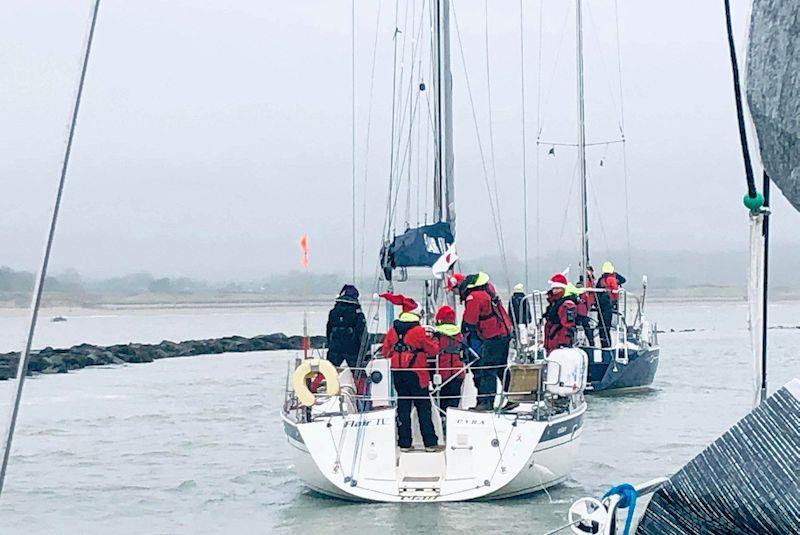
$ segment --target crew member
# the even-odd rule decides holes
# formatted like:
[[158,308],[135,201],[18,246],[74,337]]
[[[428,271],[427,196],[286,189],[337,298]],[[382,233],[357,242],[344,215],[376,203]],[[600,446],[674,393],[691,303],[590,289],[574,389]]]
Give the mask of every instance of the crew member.
[[577,289],[572,285],[568,283],[566,277],[559,272],[549,279],[550,289],[547,294],[548,305],[544,313],[545,322],[544,345],[545,351],[549,353],[555,349],[563,347],[569,347],[573,346],[577,313]]
[[414,300],[401,295],[385,293],[380,295],[393,303],[401,305],[403,311],[385,336],[381,350],[382,355],[391,360],[393,382],[397,395],[398,445],[402,451],[409,451],[412,446],[411,414],[412,406],[416,407],[420,430],[426,451],[436,451],[438,440],[432,420],[432,406],[429,395],[430,376],[426,357],[437,357],[438,345],[420,324],[421,308]]
[[512,332],[512,324],[507,312],[489,279],[488,274],[481,272],[464,277],[458,273],[451,276],[448,286],[457,290],[464,305],[461,328],[471,348],[477,342],[479,359],[476,367],[473,367],[475,385],[478,391],[478,402],[474,410],[491,410],[494,405],[494,399],[497,389],[497,379],[502,380],[507,362],[510,339]]
[[434,335],[438,343],[438,353],[437,362],[438,372],[442,380],[442,385],[440,391],[440,407],[446,418],[446,412],[448,407],[458,408],[460,401],[465,374],[462,359],[462,351],[463,337],[456,323],[456,313],[450,306],[444,305],[436,312]]
[[519,343],[524,346],[528,341],[528,327],[531,323],[532,319],[530,308],[530,303],[525,298],[524,287],[521,282],[514,286],[512,295],[509,301],[509,309],[518,337]]
[[359,292],[355,286],[346,284],[342,288],[335,302],[334,307],[330,310],[326,328],[326,334],[328,350],[327,357],[335,366],[339,367],[346,361],[351,370],[357,366],[360,350],[365,341],[364,337],[366,330],[366,321],[359,302]]
[[618,312],[618,307],[619,291],[621,287],[626,281],[625,277],[615,272],[615,268],[610,261],[605,261],[602,267],[602,274],[597,283],[597,288],[604,290],[598,296],[598,303],[600,319],[600,329],[601,343],[603,347],[610,347],[611,343],[609,334],[613,321],[613,315]]
[[576,321],[577,325],[583,328],[589,348],[589,353],[590,359],[593,355],[593,348],[596,342],[594,336],[594,331],[591,316],[591,312],[595,303],[595,294],[593,290],[595,286],[595,280],[592,266],[588,266],[586,272],[585,278],[579,281],[579,291],[577,307],[577,317]]

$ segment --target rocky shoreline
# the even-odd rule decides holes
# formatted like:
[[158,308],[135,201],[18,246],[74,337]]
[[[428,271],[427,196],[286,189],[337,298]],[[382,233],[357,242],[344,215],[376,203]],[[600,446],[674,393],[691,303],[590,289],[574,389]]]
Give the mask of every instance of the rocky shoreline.
[[[150,362],[160,359],[235,352],[283,350],[300,350],[303,346],[303,336],[286,336],[283,332],[252,337],[232,336],[223,338],[174,342],[165,340],[158,344],[140,344],[136,343],[107,346],[98,346],[90,344],[81,344],[65,349],[57,349],[47,347],[32,354],[28,370],[28,375],[36,373],[62,373],[87,367],[117,364]],[[19,352],[0,353],[0,381],[15,377],[19,359]],[[310,341],[311,348],[323,348],[327,339],[323,336],[311,336]]]

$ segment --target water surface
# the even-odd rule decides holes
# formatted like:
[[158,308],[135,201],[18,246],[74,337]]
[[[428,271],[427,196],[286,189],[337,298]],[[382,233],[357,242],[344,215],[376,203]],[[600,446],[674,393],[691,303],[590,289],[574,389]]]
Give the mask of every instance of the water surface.
[[[444,504],[354,504],[320,497],[306,490],[294,473],[279,417],[287,364],[293,352],[231,354],[164,360],[148,364],[86,369],[63,375],[37,376],[27,382],[6,488],[0,505],[3,533],[116,533],[293,533],[424,532],[473,533],[494,530],[539,534],[562,524],[571,501],[578,496],[602,494],[611,484],[642,481],[674,471],[748,411],[751,395],[751,368],[744,303],[653,302],[649,313],[665,330],[696,328],[695,332],[661,334],[662,361],[653,389],[641,394],[590,396],[580,457],[568,482],[543,494],[505,501]],[[145,342],[279,331],[296,334],[302,327],[302,310],[284,307],[276,309],[109,311],[71,316],[66,323],[45,324],[36,344],[60,346],[85,341],[96,343]],[[772,388],[800,373],[796,355],[800,330],[770,330]],[[0,332],[0,350],[16,349],[24,326],[24,314],[6,313]],[[800,323],[800,303],[785,302],[772,306],[771,319],[776,326]],[[311,310],[311,326],[319,333],[326,311],[320,308]],[[1,416],[5,416],[11,383],[0,383]]]

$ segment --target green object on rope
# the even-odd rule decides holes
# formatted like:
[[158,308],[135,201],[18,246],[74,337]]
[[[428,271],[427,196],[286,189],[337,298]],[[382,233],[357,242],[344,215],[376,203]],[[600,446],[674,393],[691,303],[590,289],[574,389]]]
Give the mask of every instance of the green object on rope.
[[751,211],[757,211],[764,206],[764,197],[762,193],[756,192],[755,196],[750,198],[749,194],[744,195],[743,201],[744,205]]

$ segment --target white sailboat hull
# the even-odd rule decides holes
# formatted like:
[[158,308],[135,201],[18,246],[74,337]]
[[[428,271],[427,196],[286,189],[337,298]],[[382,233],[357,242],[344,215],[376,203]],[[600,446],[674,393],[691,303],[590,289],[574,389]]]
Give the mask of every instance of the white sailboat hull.
[[565,479],[577,455],[585,409],[585,403],[573,411],[545,421],[537,421],[522,413],[488,413],[449,409],[446,436],[443,452],[400,452],[396,447],[395,408],[388,408],[367,413],[320,417],[309,423],[296,423],[285,413],[283,419],[288,442],[292,448],[296,472],[309,488],[326,495],[347,500],[390,502],[421,501],[434,502],[505,498],[535,492],[560,483]]

